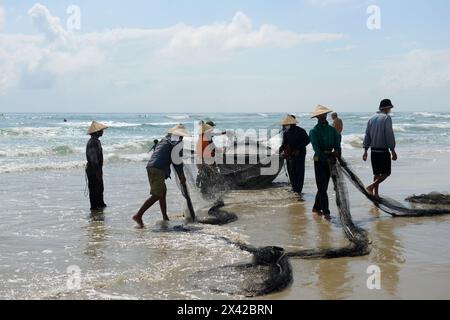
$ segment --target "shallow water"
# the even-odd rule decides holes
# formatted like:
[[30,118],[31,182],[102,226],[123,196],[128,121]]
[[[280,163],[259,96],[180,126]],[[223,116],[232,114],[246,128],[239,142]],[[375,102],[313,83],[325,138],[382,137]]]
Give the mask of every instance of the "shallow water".
[[[222,227],[201,225],[199,230],[188,233],[161,232],[159,207],[152,208],[144,218],[148,227],[144,230],[135,229],[131,217],[148,195],[149,191],[144,161],[108,161],[105,166],[105,198],[109,206],[103,215],[92,216],[89,211],[89,200],[84,196],[85,180],[82,167],[39,170],[20,170],[0,173],[0,299],[240,299],[244,297],[221,295],[198,289],[185,279],[196,272],[235,263],[250,261],[251,256],[220,240],[220,236],[260,246],[275,245],[290,249],[326,247],[344,245],[345,241],[338,219],[331,185],[329,194],[334,218],[329,223],[311,214],[315,190],[313,170],[309,154],[306,169],[305,202],[299,202],[289,190],[284,170],[271,189],[252,191],[232,191],[225,196],[226,209],[240,216],[237,222]],[[291,259],[295,280],[289,290],[261,298],[288,299],[405,299],[409,298],[446,299],[450,297],[450,217],[394,219],[376,209],[348,183],[354,222],[368,231],[374,248],[368,257],[308,261]],[[382,188],[382,193],[400,201],[413,194],[450,190],[448,148],[438,143],[413,149],[410,143],[400,143],[399,150],[400,159],[394,166],[393,175]],[[184,201],[174,181],[169,181],[169,214],[173,225],[183,224]],[[361,150],[349,148],[344,150],[345,156],[366,183],[371,179],[370,164],[360,162]],[[368,290],[367,285],[367,267],[377,265],[381,270],[381,290]],[[49,162],[49,156],[21,156],[20,162]],[[205,214],[206,202],[200,200],[198,194],[191,192],[199,214]],[[50,155],[62,163],[67,156],[69,161],[77,161],[78,153],[68,155]],[[72,265],[80,269],[80,277],[74,277],[67,271]],[[1,152],[10,151],[11,141],[3,139]],[[38,140],[43,146],[45,139],[54,144],[49,136]],[[105,154],[111,140],[105,136]],[[14,156],[3,161],[14,163]],[[84,136],[79,138],[80,144],[86,141]],[[16,149],[22,148],[16,140]]]

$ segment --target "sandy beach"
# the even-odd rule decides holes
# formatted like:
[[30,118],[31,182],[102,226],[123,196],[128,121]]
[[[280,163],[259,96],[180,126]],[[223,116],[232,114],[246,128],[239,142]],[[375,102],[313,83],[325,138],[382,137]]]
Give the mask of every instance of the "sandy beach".
[[[337,216],[333,190],[329,191],[333,218],[330,223],[310,213],[315,191],[311,161],[308,160],[304,203],[299,202],[289,189],[285,175],[281,174],[272,188],[254,191],[231,191],[225,197],[226,209],[238,215],[239,221],[226,226],[201,226],[200,232],[186,233],[160,233],[161,218],[158,208],[153,208],[145,218],[148,227],[142,231],[134,229],[131,216],[149,192],[143,165],[130,164],[110,165],[105,168],[106,193],[109,206],[103,215],[91,216],[86,207],[87,199],[83,196],[84,178],[81,170],[39,172],[2,175],[3,188],[0,193],[2,208],[1,215],[0,298],[11,299],[239,299],[244,297],[215,294],[196,289],[187,279],[187,275],[210,268],[250,260],[248,255],[216,238],[222,236],[260,246],[277,245],[287,249],[328,247],[346,244]],[[393,218],[377,210],[348,183],[353,219],[357,225],[367,230],[373,243],[372,253],[366,257],[308,261],[291,259],[295,280],[288,290],[261,299],[444,299],[449,296],[450,262],[449,248],[450,217],[420,218]],[[431,161],[426,158],[412,162],[402,157],[394,167],[394,173],[381,192],[399,201],[412,194],[448,190],[448,177],[442,173],[447,172],[448,158],[444,156]],[[182,223],[184,203],[174,182],[169,182],[169,214],[173,224]],[[366,283],[368,278],[367,267],[377,265],[381,270],[381,290],[368,290]],[[364,181],[371,181],[370,164],[364,164],[356,157],[359,152],[355,151],[348,158]],[[81,278],[80,287],[70,291],[67,286],[69,266],[79,267]],[[193,193],[194,203],[200,203],[198,195]],[[24,197],[19,199],[10,195],[19,193]],[[197,205],[198,214],[206,213]]]

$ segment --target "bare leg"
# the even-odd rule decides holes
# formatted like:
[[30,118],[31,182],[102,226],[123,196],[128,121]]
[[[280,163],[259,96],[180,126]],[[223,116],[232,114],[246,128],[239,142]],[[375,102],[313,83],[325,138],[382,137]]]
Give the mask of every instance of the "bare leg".
[[144,224],[142,218],[145,212],[161,198],[154,196],[152,196],[148,199],[147,199],[138,212],[134,217],[133,215],[133,220],[137,223],[140,228],[144,228]]
[[[385,181],[388,177],[388,175],[386,175],[382,174],[375,177],[375,180],[373,184],[367,187],[367,191],[373,195],[377,196],[378,198],[379,194],[379,185]],[[374,193],[375,191],[375,195]]]
[[374,183],[366,188],[366,189],[370,194],[374,195],[374,190],[373,186],[377,180],[378,179],[378,175],[375,175],[373,181]]
[[167,221],[171,221],[170,220],[167,214],[166,193],[159,199],[159,202],[163,218],[163,220]]

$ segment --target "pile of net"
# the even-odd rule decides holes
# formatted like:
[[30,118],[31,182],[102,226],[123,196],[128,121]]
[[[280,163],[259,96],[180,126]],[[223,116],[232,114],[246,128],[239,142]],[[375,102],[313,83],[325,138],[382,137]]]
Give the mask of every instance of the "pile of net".
[[429,209],[411,208],[407,207],[400,203],[392,199],[385,197],[377,197],[369,193],[364,185],[358,176],[354,172],[350,167],[348,163],[342,158],[337,161],[337,166],[348,178],[355,187],[377,207],[384,212],[389,214],[394,217],[426,217],[433,216],[450,214],[450,209]]
[[433,193],[418,195],[420,196],[414,195],[412,196],[407,198],[406,201],[416,204],[437,205],[442,205],[446,206],[450,205],[450,195],[448,194],[444,194],[436,192],[431,192]]
[[198,272],[189,277],[189,282],[199,289],[217,293],[233,295],[240,295],[248,297],[254,297],[261,296],[281,291],[287,288],[292,284],[293,278],[291,265],[284,249],[277,247],[254,248],[246,247],[245,250],[253,254],[253,261],[250,263],[225,266],[205,271]]

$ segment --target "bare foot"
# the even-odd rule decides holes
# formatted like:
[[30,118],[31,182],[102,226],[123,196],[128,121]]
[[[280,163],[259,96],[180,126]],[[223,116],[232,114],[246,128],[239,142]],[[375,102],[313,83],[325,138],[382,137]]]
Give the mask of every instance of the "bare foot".
[[319,210],[314,208],[313,207],[312,212],[318,214],[316,215],[322,216],[322,212]]
[[137,216],[133,216],[132,220],[133,219],[138,225],[138,228],[143,229],[145,226],[143,222],[142,218],[141,218]]

